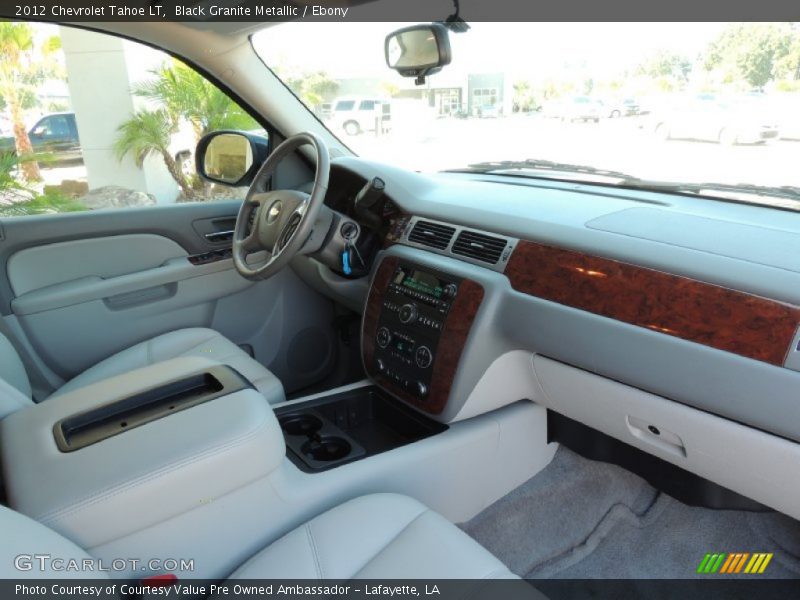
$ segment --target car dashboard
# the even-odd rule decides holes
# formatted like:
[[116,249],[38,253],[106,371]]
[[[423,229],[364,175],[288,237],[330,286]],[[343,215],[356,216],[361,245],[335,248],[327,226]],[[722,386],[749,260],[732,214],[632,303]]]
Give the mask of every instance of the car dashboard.
[[[680,195],[540,179],[460,173],[419,174],[357,158],[336,158],[333,169],[354,179],[349,192],[332,196],[335,207],[345,209],[359,183],[380,176],[392,211],[383,222],[381,246],[372,263],[370,275],[351,281],[327,277],[329,295],[342,297],[342,286],[352,286],[362,310],[362,357],[366,374],[390,394],[445,424],[460,421],[526,399],[750,497],[792,514],[800,512],[786,486],[787,457],[799,453],[800,408],[795,395],[800,381],[800,259],[800,215],[794,212]],[[758,466],[758,474],[735,472],[722,466],[738,459]]]

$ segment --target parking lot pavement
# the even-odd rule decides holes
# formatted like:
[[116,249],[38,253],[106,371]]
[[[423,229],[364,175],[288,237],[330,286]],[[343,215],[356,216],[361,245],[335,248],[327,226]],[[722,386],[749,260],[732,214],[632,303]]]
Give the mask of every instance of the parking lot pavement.
[[393,131],[381,137],[368,134],[350,137],[341,134],[340,138],[357,153],[366,157],[416,170],[429,171],[463,167],[476,162],[505,160],[544,159],[619,171],[649,180],[692,182],[746,183],[771,186],[800,185],[800,142],[779,140],[757,145],[725,146],[715,143],[686,140],[659,141],[645,126],[646,118],[605,119],[598,123],[567,123],[538,116],[515,116],[506,118],[490,119],[441,119],[422,124],[393,124]]

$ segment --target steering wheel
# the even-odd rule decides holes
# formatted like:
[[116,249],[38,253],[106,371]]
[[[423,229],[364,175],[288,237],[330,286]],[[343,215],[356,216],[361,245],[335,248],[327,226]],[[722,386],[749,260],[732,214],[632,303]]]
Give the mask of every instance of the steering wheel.
[[[329,179],[330,163],[327,146],[321,138],[309,132],[303,132],[288,138],[273,151],[256,174],[238,213],[233,236],[232,251],[234,264],[238,272],[245,278],[256,280],[266,279],[276,274],[299,252],[311,234],[326,194]],[[267,191],[267,185],[277,166],[287,156],[306,143],[314,148],[316,156],[316,167],[315,178],[311,194],[293,190],[279,190]],[[253,265],[247,262],[247,257],[262,250],[267,252],[266,258]]]

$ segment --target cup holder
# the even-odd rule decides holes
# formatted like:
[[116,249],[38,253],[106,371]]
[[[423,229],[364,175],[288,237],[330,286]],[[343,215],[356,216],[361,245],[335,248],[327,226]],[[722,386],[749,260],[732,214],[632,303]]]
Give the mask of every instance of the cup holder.
[[348,441],[342,438],[335,436],[324,436],[317,439],[311,439],[302,446],[301,450],[303,454],[319,462],[325,462],[341,460],[350,454],[352,447]]
[[283,432],[290,458],[294,456],[311,472],[315,472],[330,469],[341,463],[353,460],[365,455],[365,449],[328,418],[312,409],[295,409],[282,415],[278,412],[278,420]]
[[289,435],[310,435],[320,430],[323,424],[320,418],[310,414],[293,414],[280,418],[279,422],[282,429]]

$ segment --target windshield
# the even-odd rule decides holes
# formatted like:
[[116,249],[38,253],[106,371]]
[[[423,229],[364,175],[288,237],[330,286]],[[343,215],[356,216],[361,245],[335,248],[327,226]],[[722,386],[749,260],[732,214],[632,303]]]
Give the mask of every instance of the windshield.
[[[467,168],[505,173],[569,178],[570,166],[584,166],[646,181],[741,186],[800,186],[800,25],[791,23],[769,24],[692,23],[687,24],[473,23],[469,31],[450,35],[452,62],[419,86],[386,67],[383,48],[385,36],[403,25],[367,23],[331,24],[290,23],[264,29],[253,37],[253,45],[263,60],[327,126],[358,155],[414,170],[429,171]],[[546,170],[538,168],[542,160],[550,163]]]

